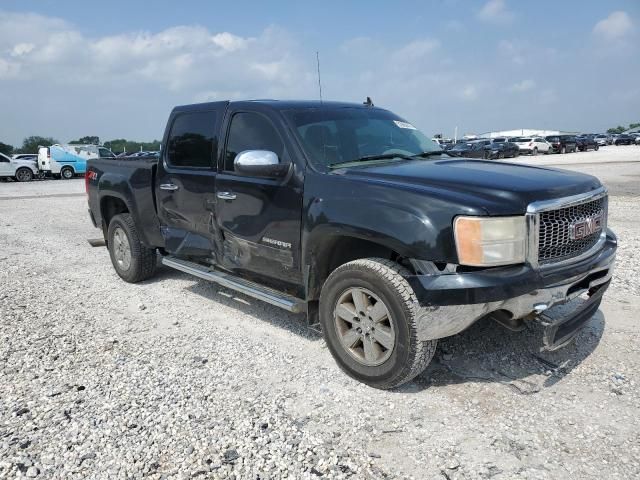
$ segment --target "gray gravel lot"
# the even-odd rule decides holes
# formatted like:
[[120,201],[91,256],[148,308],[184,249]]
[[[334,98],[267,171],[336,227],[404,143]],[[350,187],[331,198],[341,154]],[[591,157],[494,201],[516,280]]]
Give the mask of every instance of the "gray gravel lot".
[[136,285],[124,284],[114,272],[105,248],[91,248],[85,239],[100,236],[87,219],[83,180],[0,184],[0,477],[77,478],[386,478],[499,479],[526,478],[638,478],[640,474],[640,339],[639,202],[640,147],[609,147],[598,151],[518,160],[561,164],[565,167],[599,175],[611,188],[609,223],[619,235],[620,246],[616,276],[601,308],[573,345],[554,353],[539,353],[540,331],[533,327],[522,333],[511,333],[491,323],[477,324],[462,334],[440,342],[433,364],[412,383],[392,392],[374,390],[347,378],[336,366],[320,337],[304,328],[302,318],[172,270],[162,269],[155,279]]

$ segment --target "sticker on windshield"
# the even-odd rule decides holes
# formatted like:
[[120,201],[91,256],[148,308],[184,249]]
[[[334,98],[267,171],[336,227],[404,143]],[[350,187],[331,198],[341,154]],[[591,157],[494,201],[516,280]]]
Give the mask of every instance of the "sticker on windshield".
[[415,130],[417,130],[413,125],[407,122],[398,121],[394,120],[393,122],[400,128]]

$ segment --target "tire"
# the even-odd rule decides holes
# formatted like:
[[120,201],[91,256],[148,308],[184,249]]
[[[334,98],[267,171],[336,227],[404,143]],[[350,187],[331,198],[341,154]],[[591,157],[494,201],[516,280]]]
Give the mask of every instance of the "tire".
[[538,154],[538,148],[536,147],[535,146],[532,152],[532,155],[535,156],[539,155]]
[[594,151],[598,151],[599,149],[599,145],[597,145],[594,147]]
[[68,180],[73,178],[75,173],[71,167],[63,167],[60,172],[60,177],[64,180]]
[[[125,281],[129,283],[136,283],[147,279],[154,275],[156,268],[157,262],[155,250],[147,247],[141,243],[134,223],[131,215],[127,213],[115,215],[111,220],[108,229],[108,247],[112,263],[118,275]],[[128,252],[128,262],[127,259],[127,250]]]
[[505,157],[504,153],[503,152],[499,152],[497,158],[500,159],[504,159]]
[[[409,381],[425,370],[435,352],[438,340],[418,341],[417,308],[418,304],[415,294],[404,277],[411,274],[395,262],[379,258],[357,259],[341,266],[330,274],[323,287],[320,298],[320,320],[325,340],[334,359],[346,374],[361,382],[378,389],[392,389]],[[346,316],[336,314],[338,305],[342,305],[349,318],[353,314],[353,320],[342,320]],[[374,311],[378,309],[378,316],[382,310],[377,308],[378,302],[382,302],[385,315],[379,316],[384,320],[377,320]],[[389,342],[391,348],[384,348],[375,336],[383,333],[382,338]],[[366,350],[372,355],[367,359],[364,342],[370,342],[371,348]],[[357,301],[355,292],[364,295]],[[343,342],[352,343],[348,348]],[[357,303],[363,309],[358,311]]]
[[15,178],[18,182],[25,182],[32,181],[33,179],[33,173],[30,169],[25,167],[21,167],[16,171]]

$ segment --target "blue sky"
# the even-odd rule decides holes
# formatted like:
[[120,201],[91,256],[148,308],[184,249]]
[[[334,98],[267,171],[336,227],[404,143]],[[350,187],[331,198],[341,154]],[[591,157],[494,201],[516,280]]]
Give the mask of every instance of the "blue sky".
[[148,140],[161,137],[165,119],[173,105],[207,100],[254,98],[317,98],[315,51],[320,50],[324,99],[362,101],[366,96],[412,121],[426,133],[452,134],[456,125],[460,134],[512,128],[553,128],[596,132],[617,124],[640,121],[640,3],[634,0],[598,2],[558,1],[518,2],[511,0],[466,1],[456,0],[427,1],[307,2],[118,1],[100,2],[53,0],[1,0],[0,5],[0,106],[4,113],[0,121],[0,141],[20,144],[23,137],[32,134],[53,136],[62,141],[94,133],[104,139],[120,137]]

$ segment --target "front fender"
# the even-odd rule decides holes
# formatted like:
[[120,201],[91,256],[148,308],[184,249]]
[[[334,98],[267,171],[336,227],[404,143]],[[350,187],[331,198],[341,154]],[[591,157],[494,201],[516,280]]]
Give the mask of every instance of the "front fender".
[[405,257],[435,260],[443,260],[450,257],[452,253],[448,248],[448,239],[452,237],[450,217],[444,226],[441,221],[436,222],[422,211],[408,204],[401,204],[382,198],[375,199],[365,198],[351,198],[347,201],[343,198],[332,198],[328,199],[317,199],[311,203],[307,211],[308,232],[305,244],[309,250],[322,243],[328,238],[338,236],[352,237],[367,240],[384,246]]

